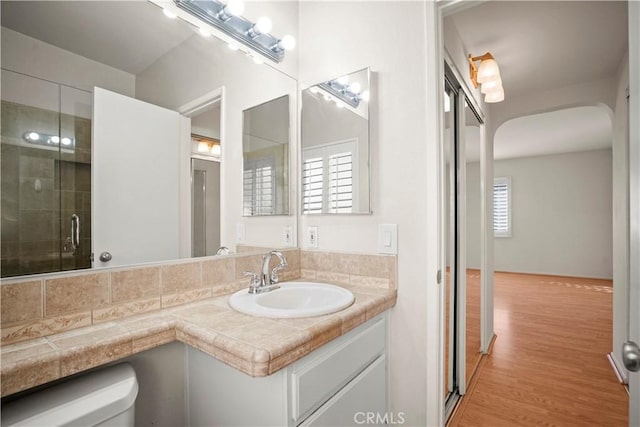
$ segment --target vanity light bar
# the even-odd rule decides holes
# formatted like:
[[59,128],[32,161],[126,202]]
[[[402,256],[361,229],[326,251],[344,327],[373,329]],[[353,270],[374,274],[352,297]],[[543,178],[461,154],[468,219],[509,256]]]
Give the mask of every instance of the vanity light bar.
[[361,99],[360,94],[351,91],[348,84],[342,84],[337,79],[325,82],[318,84],[318,86],[322,89],[353,108],[357,108],[359,106]]
[[266,32],[257,32],[254,23],[241,16],[231,14],[225,9],[226,5],[218,0],[174,0],[177,7],[205,22],[213,26],[236,41],[246,45],[255,51],[277,63],[281,62],[284,58],[284,51],[287,43],[277,38]]

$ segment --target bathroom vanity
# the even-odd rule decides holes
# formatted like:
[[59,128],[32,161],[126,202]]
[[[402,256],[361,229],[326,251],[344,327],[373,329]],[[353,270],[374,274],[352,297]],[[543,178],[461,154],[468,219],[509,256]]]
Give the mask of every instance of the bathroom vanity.
[[267,377],[259,378],[249,377],[208,355],[191,347],[187,347],[187,412],[190,425],[213,425],[230,425],[317,426],[338,425],[343,426],[356,425],[357,414],[370,413],[387,413],[387,314],[382,314],[281,370]]

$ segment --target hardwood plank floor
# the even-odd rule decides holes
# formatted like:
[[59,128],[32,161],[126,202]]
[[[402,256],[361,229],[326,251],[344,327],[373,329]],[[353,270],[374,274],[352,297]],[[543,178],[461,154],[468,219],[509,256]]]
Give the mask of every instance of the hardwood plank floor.
[[494,283],[496,341],[491,354],[483,360],[469,393],[464,399],[449,425],[490,427],[507,426],[628,426],[628,396],[623,386],[619,384],[606,356],[611,351],[612,331],[612,281],[509,273],[496,273]]

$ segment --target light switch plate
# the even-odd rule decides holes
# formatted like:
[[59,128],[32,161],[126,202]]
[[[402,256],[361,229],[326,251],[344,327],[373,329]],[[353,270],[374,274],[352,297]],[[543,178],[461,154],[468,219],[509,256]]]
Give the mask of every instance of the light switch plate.
[[236,243],[244,243],[245,241],[245,224],[243,223],[237,223],[236,226]]
[[378,230],[378,252],[382,254],[398,254],[398,224],[380,224]]
[[316,226],[311,226],[307,227],[307,239],[308,247],[311,248],[318,248],[318,227]]
[[286,247],[290,247],[293,246],[293,230],[292,226],[285,226],[283,229],[283,242]]

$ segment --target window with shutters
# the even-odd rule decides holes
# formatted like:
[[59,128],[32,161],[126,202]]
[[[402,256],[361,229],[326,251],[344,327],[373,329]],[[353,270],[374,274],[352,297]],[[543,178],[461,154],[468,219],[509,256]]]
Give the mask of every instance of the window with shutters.
[[357,191],[356,154],[357,141],[353,139],[324,145],[311,147],[303,150],[303,213],[351,213],[357,202],[356,197]]
[[493,213],[494,235],[496,237],[511,237],[511,224],[512,220],[511,215],[511,181],[510,177],[499,177],[494,178],[493,195]]
[[266,215],[274,215],[276,203],[275,198],[275,178],[274,174],[275,168],[275,158],[261,158],[257,159],[244,161],[243,192],[243,216]]

